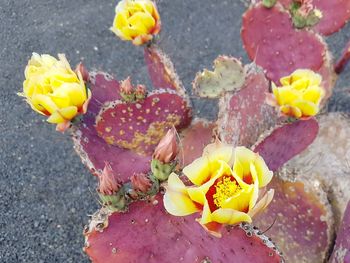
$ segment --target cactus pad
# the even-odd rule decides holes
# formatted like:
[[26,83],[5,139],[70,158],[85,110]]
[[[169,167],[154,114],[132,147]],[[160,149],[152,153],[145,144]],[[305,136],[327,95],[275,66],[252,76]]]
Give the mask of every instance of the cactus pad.
[[221,139],[228,144],[249,146],[253,145],[261,134],[275,125],[278,115],[273,107],[269,106],[265,101],[266,97],[265,94],[269,92],[269,82],[265,77],[264,73],[258,68],[251,65],[245,67],[247,68],[252,68],[247,70],[247,74],[245,82],[241,90],[234,94],[227,94],[220,100],[219,107],[218,129]]
[[[313,27],[314,31],[326,36],[330,35],[338,31],[347,23],[350,18],[350,0],[313,0],[312,3],[313,7],[319,9],[322,13],[322,17],[318,24]],[[293,1],[291,0],[280,0],[280,3],[284,5],[287,10]]]
[[306,262],[320,263],[324,262],[328,250],[331,243],[333,231],[332,212],[328,202],[326,194],[313,185],[305,185],[300,182],[290,182],[284,181],[275,176],[269,186],[275,190],[274,198],[268,207],[255,221],[256,225],[261,229],[267,229],[271,227],[266,233],[279,245],[284,254],[286,262],[295,263],[308,263]]
[[242,30],[241,34],[244,46],[250,58],[267,71],[267,77],[279,85],[279,79],[290,74],[297,69],[304,68],[318,71],[324,63],[324,58],[327,50],[326,46],[314,32],[303,30],[295,30],[292,25],[289,13],[283,9],[282,5],[278,4],[270,9],[265,8],[261,3],[251,6],[243,16]]
[[340,113],[329,113],[319,117],[319,132],[314,142],[303,152],[287,163],[286,170],[295,170],[297,175],[297,180],[304,180],[316,179],[321,182],[321,187],[327,191],[334,212],[337,225],[339,225],[343,214],[347,205],[350,200],[350,143],[349,139],[350,129],[350,121],[349,117]]
[[319,128],[317,121],[312,118],[308,120],[301,120],[288,124],[286,124],[273,130],[271,134],[264,139],[255,147],[254,151],[260,154],[264,159],[270,170],[275,171],[279,169],[284,164],[289,160],[307,148],[315,139],[317,135]]
[[179,164],[183,167],[191,163],[202,155],[203,150],[205,146],[211,143],[213,139],[215,130],[216,128],[216,124],[202,119],[195,119],[192,123],[190,127],[184,130],[181,134],[180,152],[179,152],[178,156],[181,161],[183,161]]
[[350,40],[346,45],[343,51],[342,52],[341,56],[338,60],[335,66],[335,72],[338,74],[342,73],[342,72],[346,66],[350,58]]
[[178,94],[184,96],[185,94],[185,90],[180,80],[170,59],[156,45],[153,45],[149,47],[145,47],[144,52],[145,61],[147,66],[150,78],[152,82],[154,88],[161,89],[169,89],[177,91]]
[[195,216],[183,217],[174,217],[165,212],[161,196],[152,202],[140,202],[132,204],[128,213],[113,213],[108,219],[105,215],[97,216],[99,223],[92,221],[85,231],[86,236],[85,251],[94,263],[126,263],[150,263],[154,262],[171,263],[178,262],[191,263],[196,262],[200,263],[217,262],[237,262],[244,263],[253,262],[257,263],[272,262],[280,263],[282,259],[277,249],[271,241],[250,225],[241,225],[225,229],[222,238],[216,238],[208,234],[195,220]]
[[244,83],[245,79],[245,74],[244,69],[241,62],[235,58],[231,57],[223,56],[219,56],[214,62],[214,71],[210,71],[206,69],[202,72],[197,73],[197,75],[193,83],[193,88],[196,94],[201,97],[206,98],[217,98],[225,94],[225,92],[234,91],[240,89]]
[[[83,163],[87,166],[94,175],[98,175],[103,169],[105,165],[105,161],[109,163],[119,179],[126,180],[135,173],[148,172],[150,169],[150,156],[141,156],[129,150],[124,149],[107,144],[102,138],[98,136],[97,132],[94,126],[96,117],[100,109],[102,104],[110,100],[120,99],[119,90],[119,83],[108,75],[103,73],[99,73],[95,74],[91,74],[92,90],[92,98],[89,105],[88,111],[84,116],[83,123],[81,123],[74,128],[72,135],[74,143],[74,147],[78,154],[81,158]],[[132,165],[133,169],[129,169]]]
[[348,203],[343,219],[342,223],[339,230],[338,229],[337,237],[334,249],[332,255],[332,256],[329,262],[332,263],[346,263],[350,262],[350,203]]
[[99,135],[109,144],[118,146],[122,148],[130,149],[141,155],[148,155],[152,154],[159,141],[173,125],[178,129],[186,128],[191,123],[191,111],[186,100],[182,97],[172,90],[156,90],[151,93],[142,101],[134,103],[126,103],[120,100],[105,104],[96,118],[96,129]]

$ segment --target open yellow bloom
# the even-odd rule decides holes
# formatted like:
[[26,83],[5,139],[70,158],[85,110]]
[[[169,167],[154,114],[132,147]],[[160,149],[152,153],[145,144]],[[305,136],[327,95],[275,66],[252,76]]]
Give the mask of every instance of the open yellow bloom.
[[277,87],[273,84],[272,90],[274,95],[275,100],[280,109],[283,114],[291,117],[300,118],[307,118],[316,115],[319,111],[319,106],[322,99],[324,95],[324,90],[321,86],[322,76],[310,70],[302,69],[297,70],[289,76],[281,78],[280,81],[282,85],[281,87]]
[[197,221],[213,234],[219,235],[217,227],[223,224],[233,225],[243,222],[251,222],[253,216],[263,209],[271,202],[274,193],[272,189],[263,197],[259,201],[259,189],[267,185],[272,178],[272,173],[267,167],[263,159],[257,154],[244,147],[240,147],[234,148],[217,141],[213,144],[208,145],[204,150],[204,154],[182,170],[185,175],[192,183],[192,186],[186,186],[177,174],[174,173],[170,175],[164,198],[164,206],[169,213],[176,216],[186,216],[200,211],[203,216]]
[[40,55],[34,52],[26,67],[25,72],[25,80],[23,84],[23,92],[18,95],[25,97],[32,109],[41,114],[50,117],[46,120],[51,123],[57,124],[57,130],[65,130],[69,125],[71,120],[78,115],[86,112],[88,102],[91,96],[91,92],[85,86],[84,82],[80,73],[76,74],[71,68],[65,56],[61,54],[58,55],[59,60],[49,55]]
[[115,9],[116,13],[114,20],[113,26],[111,28],[112,31],[123,40],[127,40],[131,41],[135,45],[141,45],[151,40],[153,36],[159,33],[161,26],[160,17],[156,6],[154,2],[150,0],[121,0],[118,4]]

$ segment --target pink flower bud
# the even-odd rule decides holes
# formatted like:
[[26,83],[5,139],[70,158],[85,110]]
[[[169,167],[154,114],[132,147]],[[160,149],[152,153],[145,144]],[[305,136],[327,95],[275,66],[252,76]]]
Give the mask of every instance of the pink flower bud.
[[178,151],[176,136],[177,133],[175,127],[172,127],[167,133],[161,140],[155,150],[153,155],[153,159],[155,159],[163,163],[169,163],[173,161],[176,158]]
[[130,178],[133,189],[134,189],[143,193],[147,193],[151,187],[152,186],[152,182],[151,181],[147,175],[143,173],[138,173],[140,174],[135,174]]
[[144,85],[138,84],[136,88],[135,94],[137,99],[139,100],[143,100],[146,96],[146,87]]
[[132,86],[131,79],[129,76],[128,78],[122,81],[121,80],[120,87],[120,91],[125,94],[129,94],[128,95],[133,93],[134,91],[134,87]]
[[79,71],[81,75],[84,81],[84,82],[88,82],[90,78],[89,75],[89,73],[86,68],[81,61],[76,67],[75,70],[75,74],[76,72],[77,76]]
[[99,175],[99,186],[98,190],[101,194],[108,195],[112,195],[118,192],[121,187],[121,182],[117,179],[113,173],[113,171],[109,163],[106,162],[105,165],[103,172]]
[[308,16],[313,9],[314,8],[312,2],[312,0],[298,0],[297,2],[301,5],[299,10],[298,11],[299,14],[304,17]]

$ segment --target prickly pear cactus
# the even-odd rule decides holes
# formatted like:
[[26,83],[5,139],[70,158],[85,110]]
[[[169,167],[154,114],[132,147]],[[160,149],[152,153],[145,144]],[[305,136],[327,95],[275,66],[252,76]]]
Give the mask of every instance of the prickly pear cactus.
[[278,120],[278,116],[275,111],[275,109],[266,103],[266,95],[269,91],[270,85],[263,72],[261,69],[253,64],[245,66],[246,77],[242,87],[237,93],[226,93],[220,100],[219,104],[218,129],[221,139],[229,144],[250,146],[254,144],[260,135],[260,134],[274,126]]
[[206,98],[217,98],[223,95],[227,92],[233,91],[237,90],[243,86],[245,79],[245,70],[242,65],[242,64],[238,59],[231,57],[223,56],[219,56],[214,62],[214,71],[210,71],[206,69],[202,72],[198,73],[193,83],[193,89],[196,94],[201,97]]
[[[319,10],[321,14],[321,18],[317,24],[313,26],[312,30],[326,36],[330,35],[338,31],[347,23],[350,18],[350,0],[335,0],[331,1],[325,0],[313,0],[311,1],[303,1],[308,2],[312,5],[312,7]],[[279,2],[284,5],[285,9],[289,9],[292,3],[298,1],[292,0],[280,0]]]
[[215,132],[217,128],[216,123],[208,121],[204,119],[193,119],[191,126],[184,130],[181,134],[181,144],[180,151],[178,155],[180,160],[180,166],[183,167],[191,163],[202,154],[203,150],[206,145],[210,144],[215,136]]
[[225,231],[222,238],[218,239],[211,236],[196,222],[194,217],[184,218],[174,217],[165,212],[162,202],[162,198],[158,197],[149,202],[140,202],[132,204],[128,213],[122,214],[118,213],[110,214],[96,214],[84,231],[86,240],[84,249],[93,263],[116,263],[120,262],[141,263],[161,262],[165,263],[182,262],[186,263],[199,262],[262,262],[278,263],[283,261],[281,254],[273,242],[256,228],[246,224],[228,228]]
[[281,77],[286,76],[297,69],[310,69],[319,73],[323,76],[324,81],[323,85],[326,90],[326,94],[325,99],[329,97],[334,86],[334,83],[336,78],[333,67],[330,61],[330,56],[327,46],[322,38],[314,32],[305,29],[297,30],[293,26],[289,12],[278,3],[273,7],[269,9],[264,7],[262,3],[258,3],[251,6],[243,16],[242,28],[241,33],[244,47],[248,54],[251,60],[266,70],[266,76],[271,80],[278,84]]
[[256,220],[256,225],[261,229],[270,229],[265,233],[279,244],[282,251],[284,251],[284,257],[287,262],[306,262],[322,263],[327,256],[330,246],[331,248],[334,229],[333,226],[333,216],[330,204],[327,199],[327,195],[314,184],[305,184],[299,181],[290,182],[279,178],[275,175],[271,185],[275,192],[274,198],[270,206]]
[[348,139],[348,135],[350,131],[349,117],[345,114],[339,113],[329,113],[319,117],[319,124],[320,126],[318,134],[314,142],[306,150],[289,161],[285,167],[285,171],[287,175],[294,171],[297,176],[288,179],[292,180],[295,179],[305,181],[312,183],[315,181],[319,182],[320,187],[326,192],[331,203],[335,214],[335,222],[338,227],[342,216],[350,199],[350,193],[348,190],[350,186],[350,166],[349,162],[350,154],[350,143]]
[[317,135],[319,127],[317,121],[314,119],[310,119],[305,121],[297,121],[289,124],[285,124],[275,129],[254,148],[254,151],[259,153],[266,161],[268,166],[271,170],[275,171],[282,167],[286,162],[306,149],[315,139]]
[[[193,82],[193,92],[201,98],[218,99],[219,113],[216,122],[192,118],[190,101],[169,57],[154,43],[161,26],[160,19],[155,3],[144,1],[122,1],[117,9],[113,31],[125,40],[131,40],[138,45],[145,44],[152,39],[144,48],[145,61],[153,87],[148,92],[144,85],[133,85],[130,78],[120,82],[105,73],[97,72],[89,74],[81,64],[76,70],[80,82],[89,82],[92,97],[87,96],[88,110],[80,121],[72,118],[72,132],[75,149],[84,163],[100,181],[96,190],[103,207],[93,215],[89,225],[83,230],[86,240],[84,250],[93,262],[109,263],[156,262],[168,263],[261,262],[323,262],[330,257],[330,262],[346,262],[350,260],[349,247],[349,197],[350,177],[348,136],[350,129],[348,116],[339,113],[314,116],[327,102],[332,93],[338,74],[342,72],[350,57],[349,44],[335,66],[325,40],[320,36],[335,33],[350,19],[350,0],[263,0],[253,2],[243,16],[241,35],[244,47],[253,63],[245,66],[236,58],[222,55],[215,60],[213,70],[205,69],[197,74]],[[189,182],[182,178],[181,170],[189,164],[193,165],[186,172],[210,171],[212,177],[212,164],[224,162],[219,158],[211,161],[211,155],[228,155],[232,145],[253,148],[242,152],[250,166],[248,177],[245,165],[236,154],[225,164],[232,174],[241,172],[243,178],[229,177],[224,174],[214,179],[208,190],[206,183],[188,189]],[[175,197],[183,198],[185,208],[178,209],[176,217],[166,212],[162,194],[169,194],[172,189]],[[210,221],[211,204],[202,202],[203,196],[219,207],[214,201],[214,194],[221,197],[221,221]],[[222,227],[227,222],[242,222],[241,218],[249,222],[259,209],[249,214],[259,199],[259,208],[266,208],[275,194],[270,206],[254,220],[254,226],[244,223]],[[248,208],[228,208],[223,205],[243,206],[240,199],[236,205],[233,194],[244,186],[247,190],[240,198],[249,200]],[[208,151],[207,145],[217,138],[230,145],[224,152]],[[148,29],[145,35],[134,36],[134,31],[125,29],[129,23],[135,23],[135,18],[140,19],[134,26],[140,30]],[[312,77],[293,80],[293,71],[304,68]],[[274,176],[268,189],[258,181],[257,174],[271,178],[273,170]],[[202,227],[193,216],[186,216],[202,210]],[[278,88],[285,92],[284,103],[278,102]],[[334,250],[331,252],[334,233],[339,230]],[[181,206],[168,195],[168,205]],[[172,184],[167,181],[173,171],[181,176],[173,176]],[[299,94],[310,86],[315,88],[309,93]],[[223,230],[222,235],[214,231],[219,225]],[[265,233],[279,245],[283,254]],[[315,114],[303,114],[311,108]],[[232,168],[230,162],[239,160]],[[287,115],[293,111],[301,114]],[[146,21],[148,28],[141,23]]]
[[332,255],[329,262],[333,263],[350,262],[350,203],[348,203],[347,207],[344,214],[341,225],[337,234],[337,237]]
[[104,104],[96,118],[96,128],[98,135],[106,141],[106,143],[119,147],[132,150],[140,155],[151,155],[155,147],[166,132],[173,126],[180,130],[188,126],[191,120],[191,114],[188,106],[188,102],[172,90],[157,90],[148,94],[146,98],[135,103],[126,103],[121,100],[114,101]]
[[[119,82],[115,80],[107,74],[99,73],[92,74],[91,80],[92,92],[92,98],[87,113],[84,117],[82,124],[75,128],[73,136],[76,151],[81,156],[82,160],[94,174],[98,175],[103,170],[106,161],[110,164],[117,177],[123,180],[127,180],[135,173],[149,173],[151,156],[156,145],[170,127],[174,126],[180,130],[191,124],[191,114],[190,103],[181,84],[178,79],[171,63],[163,57],[161,64],[159,52],[157,57],[148,57],[148,66],[151,78],[155,84],[161,84],[168,83],[170,89],[156,89],[146,94],[144,98],[129,102],[121,97],[123,90]],[[154,75],[154,70],[162,70],[167,75]],[[129,92],[137,92],[137,90]]]

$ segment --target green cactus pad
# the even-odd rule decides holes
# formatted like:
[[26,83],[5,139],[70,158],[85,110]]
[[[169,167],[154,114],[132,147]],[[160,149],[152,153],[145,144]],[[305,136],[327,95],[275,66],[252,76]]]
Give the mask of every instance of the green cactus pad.
[[193,88],[195,93],[199,96],[205,98],[218,98],[226,92],[235,91],[240,89],[244,83],[245,79],[245,71],[241,63],[238,59],[232,57],[224,56],[219,56],[214,62],[214,71],[210,71],[206,69],[202,72],[197,73],[197,75],[193,83]]

